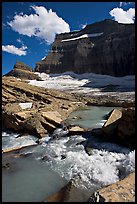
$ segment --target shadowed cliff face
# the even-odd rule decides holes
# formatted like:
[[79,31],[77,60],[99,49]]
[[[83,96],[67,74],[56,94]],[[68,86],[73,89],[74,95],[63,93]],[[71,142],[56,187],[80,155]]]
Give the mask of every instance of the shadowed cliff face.
[[47,57],[43,60],[37,63],[36,64],[35,71],[41,72],[52,73],[62,73],[68,71],[72,71],[76,73],[83,73],[90,72],[100,74],[106,74],[114,76],[120,76],[131,75],[135,74],[135,66],[134,62],[135,50],[135,28],[134,24],[120,24],[112,20],[105,20],[87,26],[80,31],[76,31],[57,35],[55,40]]

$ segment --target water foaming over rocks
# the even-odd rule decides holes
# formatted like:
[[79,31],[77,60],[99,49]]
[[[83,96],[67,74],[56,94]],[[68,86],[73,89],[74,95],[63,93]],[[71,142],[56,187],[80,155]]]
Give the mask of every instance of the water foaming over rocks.
[[[44,155],[50,155],[50,159],[48,162],[49,165],[63,177],[65,177],[68,181],[79,174],[80,179],[78,182],[79,188],[88,189],[94,189],[114,183],[118,181],[126,176],[135,170],[135,151],[131,151],[127,148],[123,148],[114,144],[116,151],[118,147],[118,152],[114,152],[108,151],[104,149],[92,149],[92,152],[90,156],[85,152],[83,145],[77,144],[81,141],[86,141],[82,136],[71,136],[73,137],[68,137],[55,140],[52,141],[47,144],[45,150]],[[104,146],[105,149],[105,143]],[[64,155],[64,157],[61,156]]]

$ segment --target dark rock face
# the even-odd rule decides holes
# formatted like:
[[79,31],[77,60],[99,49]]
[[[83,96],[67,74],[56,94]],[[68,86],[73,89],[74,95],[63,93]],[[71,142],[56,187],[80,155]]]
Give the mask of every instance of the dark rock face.
[[[55,40],[47,57],[43,60],[37,63],[36,64],[35,71],[41,72],[52,73],[62,73],[68,71],[72,71],[76,73],[82,73],[91,72],[99,74],[105,74],[115,76],[120,76],[131,75],[135,74],[135,66],[134,62],[135,52],[135,24],[121,24],[116,22],[112,20],[105,20],[87,26],[80,31],[76,31],[57,35]],[[78,37],[83,36],[80,38]]]
[[4,75],[6,76],[10,76],[17,77],[23,79],[27,79],[32,80],[34,79],[39,80],[42,78],[38,77],[38,75],[34,73],[33,74],[33,69],[25,64],[21,62],[17,61],[14,66],[13,69],[14,70],[12,70],[6,74]]

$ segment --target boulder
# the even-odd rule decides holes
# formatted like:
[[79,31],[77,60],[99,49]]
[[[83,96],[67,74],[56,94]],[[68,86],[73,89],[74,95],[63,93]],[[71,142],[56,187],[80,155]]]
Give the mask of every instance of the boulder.
[[108,186],[104,187],[93,193],[87,201],[88,202],[135,202],[135,173],[132,173],[125,178],[124,179],[117,182]]
[[109,135],[113,134],[118,124],[119,119],[122,117],[122,112],[118,109],[113,109],[113,110],[110,115],[106,122],[104,124],[102,128],[102,130],[105,134],[109,134]]
[[76,135],[83,134],[85,131],[85,129],[79,126],[71,126],[69,129],[69,135]]
[[51,195],[43,201],[46,202],[135,202],[135,173],[132,173],[125,178],[113,184],[111,184],[98,190],[94,192],[90,195],[90,191],[85,189],[82,189],[78,187],[78,182],[80,182],[80,176],[77,181],[77,179],[73,178],[62,188],[57,192]]
[[75,178],[72,178],[66,185],[57,192],[53,194],[43,201],[46,202],[85,202],[88,198],[90,194],[89,193],[87,190],[79,188],[77,184],[77,180],[76,182]]
[[102,136],[108,140],[113,141],[126,146],[134,149],[135,147],[135,107],[130,107],[128,108],[122,108],[121,110],[115,109],[112,111],[108,119],[105,123],[102,128]]
[[135,148],[135,108],[124,108],[122,112],[122,116],[121,121],[120,119],[117,127],[118,137],[119,139],[120,137],[121,142],[122,140],[124,144],[133,148]]
[[62,121],[62,116],[56,111],[49,111],[45,112],[42,112],[42,116],[48,121],[53,124],[57,126],[60,126]]

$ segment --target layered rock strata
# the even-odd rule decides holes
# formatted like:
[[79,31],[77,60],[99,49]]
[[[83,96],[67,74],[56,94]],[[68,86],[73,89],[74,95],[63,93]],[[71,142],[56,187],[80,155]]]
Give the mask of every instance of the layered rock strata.
[[14,66],[12,70],[6,74],[4,75],[7,76],[11,76],[19,78],[33,80],[33,79],[40,80],[41,80],[40,76],[39,78],[38,75],[33,72],[33,69],[22,62],[17,61]]
[[38,87],[30,85],[23,80],[18,80],[17,78],[9,77],[3,77],[2,80],[2,128],[7,130],[8,129],[19,132],[24,132],[36,135],[39,137],[43,137],[49,132],[53,132],[57,127],[61,127],[62,123],[72,111],[79,107],[79,106],[84,105],[82,102],[78,102],[76,98],[72,95],[57,91]]
[[97,22],[87,26],[83,29],[79,31],[70,32],[57,35],[49,53],[42,61],[36,63],[35,71],[39,72],[52,73],[62,73],[67,71],[71,71],[77,73],[86,73],[90,72],[100,74],[105,74],[115,76],[120,76],[131,75],[135,74],[135,24],[122,24],[112,20],[108,19],[103,21]]

